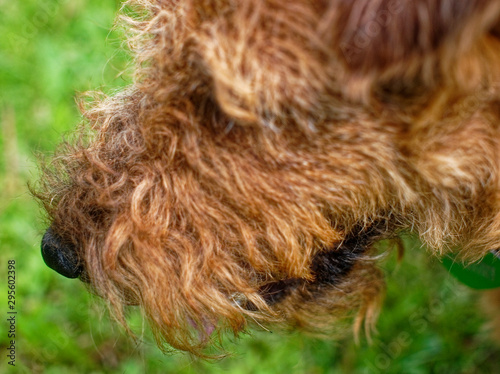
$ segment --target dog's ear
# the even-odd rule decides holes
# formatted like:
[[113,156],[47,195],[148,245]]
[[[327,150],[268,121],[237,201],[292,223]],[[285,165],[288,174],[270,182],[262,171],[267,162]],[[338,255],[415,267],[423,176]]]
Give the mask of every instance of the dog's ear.
[[341,56],[350,71],[366,72],[375,70],[379,71],[398,66],[407,66],[408,62],[424,58],[445,48],[449,48],[458,53],[468,48],[483,34],[494,29],[495,23],[499,21],[500,9],[500,2],[493,0],[442,0],[338,0],[329,3],[330,20],[329,24],[334,25],[332,41],[340,48]]

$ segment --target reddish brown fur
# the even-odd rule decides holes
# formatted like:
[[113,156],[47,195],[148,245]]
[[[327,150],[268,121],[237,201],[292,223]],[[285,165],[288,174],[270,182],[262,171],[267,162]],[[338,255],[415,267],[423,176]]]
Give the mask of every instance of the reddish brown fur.
[[[402,230],[415,232],[436,255],[457,252],[466,260],[478,260],[491,249],[500,248],[499,125],[500,41],[493,31],[500,14],[500,3],[492,0],[451,1],[421,0],[240,1],[226,0],[130,0],[127,4],[138,9],[136,20],[127,19],[134,33],[129,41],[137,60],[135,83],[121,94],[95,101],[85,113],[89,123],[76,145],[65,145],[46,172],[38,195],[48,213],[54,232],[77,249],[93,289],[108,300],[119,321],[124,322],[124,306],[135,302],[143,308],[160,344],[165,341],[174,347],[203,356],[202,348],[219,335],[208,333],[213,325],[218,333],[229,329],[238,334],[252,320],[260,324],[273,323],[327,333],[338,328],[338,321],[355,317],[358,328],[364,315],[372,324],[383,285],[370,251],[361,256],[347,277],[334,286],[311,289],[315,276],[310,264],[318,251],[339,247],[346,238],[361,234],[378,222],[385,223],[377,238],[393,237]],[[305,280],[281,301],[268,306],[258,289],[268,283],[286,279]],[[255,307],[244,309],[240,300]]]

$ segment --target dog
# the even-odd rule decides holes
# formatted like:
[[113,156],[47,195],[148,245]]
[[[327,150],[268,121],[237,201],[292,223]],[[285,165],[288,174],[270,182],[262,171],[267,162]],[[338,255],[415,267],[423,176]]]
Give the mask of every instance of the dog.
[[129,43],[135,57],[134,83],[111,98],[98,95],[83,110],[86,121],[74,142],[62,144],[33,190],[47,214],[49,226],[42,240],[42,254],[47,265],[68,278],[80,278],[92,291],[105,299],[117,320],[126,326],[124,311],[129,305],[141,306],[158,342],[206,358],[206,346],[217,345],[224,332],[239,333],[252,323],[304,330],[329,335],[349,327],[370,332],[377,317],[384,285],[375,244],[411,231],[437,256],[451,255],[464,262],[477,261],[500,247],[499,129],[500,117],[500,2],[492,0],[449,1],[425,0],[254,0],[245,2],[230,0],[130,0],[125,4],[136,11],[124,18],[130,32]]

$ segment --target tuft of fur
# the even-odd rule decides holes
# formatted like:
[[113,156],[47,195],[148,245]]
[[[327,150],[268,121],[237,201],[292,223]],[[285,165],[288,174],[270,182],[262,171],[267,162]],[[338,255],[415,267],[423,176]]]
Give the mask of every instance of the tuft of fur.
[[[134,9],[135,18],[124,18],[131,30],[130,45],[136,57],[135,83],[117,96],[96,98],[83,112],[87,120],[76,143],[63,145],[45,171],[36,193],[48,214],[52,231],[76,252],[85,270],[83,277],[94,291],[106,299],[118,320],[125,324],[124,309],[129,304],[141,305],[159,342],[199,355],[226,330],[237,334],[251,322],[295,327],[314,332],[329,333],[353,318],[359,330],[365,316],[369,327],[376,318],[383,283],[372,247],[379,239],[396,237],[401,231],[414,231],[437,256],[457,251],[464,260],[477,260],[500,245],[499,134],[500,39],[497,32],[500,13],[500,3],[492,0],[451,1],[421,0],[238,1],[230,0],[130,0],[125,5]],[[320,263],[333,264],[323,271]]]

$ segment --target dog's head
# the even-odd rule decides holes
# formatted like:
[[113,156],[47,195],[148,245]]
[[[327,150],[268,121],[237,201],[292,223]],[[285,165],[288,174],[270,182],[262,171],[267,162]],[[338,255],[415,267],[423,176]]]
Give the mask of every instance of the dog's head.
[[147,17],[130,23],[136,32],[131,38],[137,57],[137,77],[132,87],[114,97],[97,100],[85,112],[89,125],[73,145],[65,144],[45,171],[35,195],[41,200],[51,223],[42,241],[42,254],[47,264],[64,276],[83,279],[92,290],[106,299],[121,322],[125,305],[141,305],[160,343],[165,341],[177,348],[198,354],[218,331],[241,331],[249,321],[279,323],[325,333],[337,328],[337,322],[354,317],[358,328],[364,315],[372,321],[382,286],[371,247],[377,240],[396,236],[402,230],[415,230],[426,244],[441,253],[460,247],[465,258],[479,258],[487,250],[500,246],[498,207],[498,93],[500,54],[495,29],[500,10],[498,2],[483,0],[445,2],[426,0],[332,1],[133,1]]

